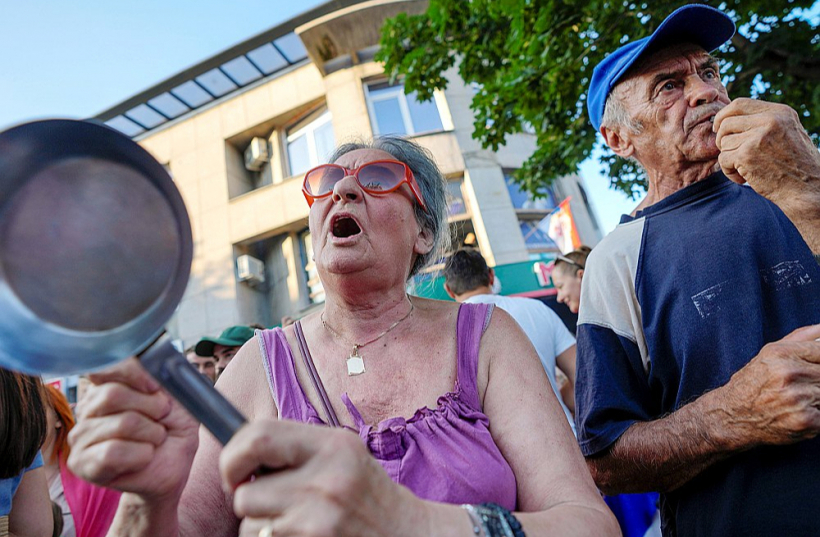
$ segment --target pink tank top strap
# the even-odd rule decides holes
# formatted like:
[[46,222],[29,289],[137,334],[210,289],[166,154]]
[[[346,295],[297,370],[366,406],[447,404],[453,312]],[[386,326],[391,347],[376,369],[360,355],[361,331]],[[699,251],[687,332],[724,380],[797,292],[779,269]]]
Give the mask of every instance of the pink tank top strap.
[[296,321],[294,327],[297,339],[302,356],[312,384],[318,394],[325,411],[330,426],[338,427],[341,426],[337,416],[330,402],[323,384],[316,369],[301,327],[301,321]]
[[280,418],[304,422],[315,422],[319,418],[312,406],[308,404],[308,401],[298,381],[293,360],[293,356],[283,330],[279,327],[274,329],[257,332],[259,342],[268,381]]
[[457,323],[457,347],[458,371],[457,375],[460,397],[478,411],[481,407],[477,385],[477,374],[480,343],[481,337],[488,326],[494,306],[493,304],[476,304],[462,303],[459,309]]

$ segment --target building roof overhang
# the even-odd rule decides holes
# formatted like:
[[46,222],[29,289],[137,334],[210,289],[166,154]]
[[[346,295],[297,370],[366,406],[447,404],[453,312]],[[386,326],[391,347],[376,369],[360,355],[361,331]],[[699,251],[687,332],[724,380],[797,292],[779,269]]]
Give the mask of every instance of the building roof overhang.
[[[154,130],[194,113],[198,110],[230,97],[248,87],[270,77],[276,76],[287,69],[320,58],[318,50],[309,50],[294,30],[299,28],[308,33],[308,45],[315,48],[315,35],[330,35],[341,54],[347,54],[348,47],[358,47],[361,41],[351,40],[349,29],[368,12],[369,23],[360,27],[366,30],[369,47],[378,42],[378,30],[372,23],[372,17],[382,12],[395,14],[403,10],[378,4],[417,4],[420,0],[331,0],[223,51],[99,113],[91,119],[102,122],[132,137],[143,137]],[[327,62],[320,59],[322,70]]]
[[378,47],[382,24],[373,24],[374,20],[382,21],[402,13],[413,15],[423,13],[427,8],[428,0],[368,0],[327,14],[309,21],[295,28],[295,32],[301,39],[311,60],[321,72],[323,76],[359,63],[371,62]]

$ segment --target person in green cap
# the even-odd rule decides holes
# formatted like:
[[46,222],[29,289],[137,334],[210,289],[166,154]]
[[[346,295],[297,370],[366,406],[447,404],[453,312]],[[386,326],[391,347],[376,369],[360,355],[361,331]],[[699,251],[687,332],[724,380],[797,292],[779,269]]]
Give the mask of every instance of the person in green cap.
[[216,378],[218,379],[233,357],[244,343],[253,337],[254,331],[251,327],[243,325],[238,325],[227,328],[216,338],[208,337],[204,337],[195,345],[195,352],[198,356],[207,357],[213,357],[217,359],[216,370]]

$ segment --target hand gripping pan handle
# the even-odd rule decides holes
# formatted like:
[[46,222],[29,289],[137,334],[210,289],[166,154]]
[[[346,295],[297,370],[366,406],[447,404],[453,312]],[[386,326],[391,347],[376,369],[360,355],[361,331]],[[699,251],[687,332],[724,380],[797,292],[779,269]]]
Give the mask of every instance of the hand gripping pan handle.
[[172,345],[168,336],[164,334],[160,339],[143,352],[140,357],[141,364],[159,383],[217,438],[220,443],[226,444],[234,434],[246,421],[239,411],[218,392],[214,388]]

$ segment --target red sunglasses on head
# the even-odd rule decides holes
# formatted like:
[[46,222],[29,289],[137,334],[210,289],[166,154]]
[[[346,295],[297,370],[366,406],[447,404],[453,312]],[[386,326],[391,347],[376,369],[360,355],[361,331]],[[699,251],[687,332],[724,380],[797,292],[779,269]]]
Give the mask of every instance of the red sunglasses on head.
[[409,167],[400,161],[390,160],[377,160],[365,164],[355,169],[349,169],[336,164],[323,164],[308,171],[305,175],[302,191],[310,207],[316,199],[324,198],[331,195],[337,183],[346,177],[351,176],[355,178],[362,190],[372,195],[380,195],[396,191],[404,182],[408,185],[420,207],[427,211],[420,189]]

